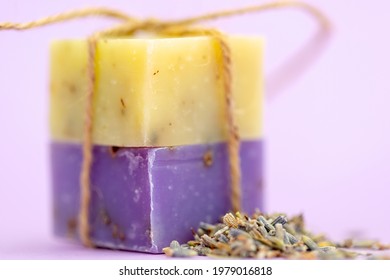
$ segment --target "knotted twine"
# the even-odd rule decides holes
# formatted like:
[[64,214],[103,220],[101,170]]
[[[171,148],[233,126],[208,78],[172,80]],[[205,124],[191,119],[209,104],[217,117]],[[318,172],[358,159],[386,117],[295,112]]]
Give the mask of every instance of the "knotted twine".
[[98,39],[106,37],[113,37],[130,36],[139,31],[144,31],[160,35],[181,37],[188,36],[211,36],[216,42],[222,57],[222,64],[219,70],[223,84],[226,127],[231,189],[230,195],[232,211],[241,211],[241,176],[239,152],[240,139],[234,113],[234,106],[232,94],[232,70],[231,51],[224,34],[218,30],[206,28],[194,28],[192,25],[205,21],[280,8],[293,7],[301,9],[312,15],[320,24],[324,30],[329,30],[330,24],[327,18],[315,7],[304,2],[296,1],[274,1],[265,4],[229,10],[215,12],[193,17],[169,21],[150,19],[143,20],[128,15],[120,11],[103,7],[82,9],[65,12],[26,23],[16,23],[10,22],[0,23],[0,30],[26,30],[74,19],[96,16],[118,19],[121,23],[115,27],[92,34],[88,39],[88,54],[87,71],[88,79],[82,147],[82,164],[80,178],[80,198],[79,231],[80,237],[84,245],[90,247],[94,246],[90,236],[89,214],[91,197],[91,170],[93,159],[92,149],[93,145],[92,137],[93,127],[93,99],[95,92],[95,57]]

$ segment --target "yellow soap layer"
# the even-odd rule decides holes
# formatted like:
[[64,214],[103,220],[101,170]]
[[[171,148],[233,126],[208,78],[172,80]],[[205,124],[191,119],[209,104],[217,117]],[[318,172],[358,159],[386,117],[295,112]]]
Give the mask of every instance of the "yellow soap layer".
[[[93,141],[96,144],[118,146],[169,146],[218,142],[226,139],[226,128],[224,100],[221,76],[222,61],[217,43],[209,37],[189,37],[185,38],[140,39],[111,39],[98,41],[96,56]],[[51,135],[54,140],[82,142],[83,127],[87,86],[87,44],[85,40],[54,41],[51,48]],[[262,133],[261,120],[263,81],[261,62],[263,50],[261,39],[250,37],[229,37],[229,44],[232,50],[234,111],[242,140],[260,138]]]

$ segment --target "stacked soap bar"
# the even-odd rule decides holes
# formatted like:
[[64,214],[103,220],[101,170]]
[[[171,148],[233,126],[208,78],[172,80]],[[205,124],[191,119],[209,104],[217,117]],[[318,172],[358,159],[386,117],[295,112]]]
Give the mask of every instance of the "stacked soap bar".
[[[184,242],[192,237],[191,228],[196,228],[200,222],[215,222],[230,209],[230,178],[226,142],[226,128],[224,100],[220,76],[222,63],[216,42],[208,37],[190,37],[185,38],[135,39],[112,39],[99,41],[96,54],[96,75],[93,132],[93,163],[91,171],[91,192],[90,217],[91,238],[94,244],[102,247],[158,253],[174,239]],[[79,175],[81,170],[83,125],[87,80],[87,43],[83,39],[53,42],[51,53],[51,143],[54,207],[54,228],[57,235],[78,239],[78,218],[80,199]],[[229,44],[232,50],[234,111],[241,137],[242,200],[243,210],[249,213],[261,207],[262,189],[261,161],[262,157],[261,122],[261,107],[262,77],[261,68],[262,42],[259,38],[239,37],[229,37]]]

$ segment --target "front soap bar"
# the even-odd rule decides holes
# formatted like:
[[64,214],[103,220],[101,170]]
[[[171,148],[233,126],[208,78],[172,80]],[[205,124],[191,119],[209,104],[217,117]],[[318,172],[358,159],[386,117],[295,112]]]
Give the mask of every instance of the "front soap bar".
[[[92,197],[90,209],[91,240],[98,246],[109,248],[158,253],[174,239],[184,243],[192,238],[191,228],[197,228],[200,221],[213,223],[231,209],[227,150],[225,143],[215,143],[167,148],[115,148],[108,146],[94,146],[93,151],[94,161],[91,175]],[[78,239],[78,228],[77,224],[80,198],[79,182],[80,168],[82,159],[81,144],[52,142],[51,147],[54,205],[54,223],[55,233],[59,236],[66,236]],[[262,209],[262,177],[261,170],[262,140],[242,141],[240,151],[242,175],[242,201],[243,211],[251,213],[257,208]]]
[[[181,38],[123,39],[103,39],[98,42],[96,53],[96,82],[95,87],[93,140],[95,144],[125,147],[167,146],[190,145],[226,141],[226,117],[221,77],[222,63],[219,47],[211,37],[186,37]],[[87,84],[87,40],[66,40],[53,42],[51,50],[51,134],[53,139],[63,141],[71,141],[80,143],[83,135],[83,125]],[[233,96],[235,105],[234,112],[241,139],[257,139],[262,137],[260,118],[261,114],[263,77],[261,60],[263,51],[261,38],[252,37],[240,37],[232,36],[227,39],[232,52],[232,76]]]

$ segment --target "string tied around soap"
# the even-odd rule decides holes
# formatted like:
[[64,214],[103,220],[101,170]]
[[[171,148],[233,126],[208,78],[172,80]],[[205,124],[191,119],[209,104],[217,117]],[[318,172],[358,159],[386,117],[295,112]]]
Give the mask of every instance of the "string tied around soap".
[[88,79],[83,136],[83,155],[80,179],[80,196],[79,233],[83,244],[90,247],[94,246],[90,236],[89,211],[91,196],[91,171],[93,159],[92,149],[93,145],[93,99],[95,91],[95,58],[98,39],[108,37],[129,36],[139,31],[145,31],[155,33],[159,35],[176,36],[205,35],[210,36],[217,42],[222,59],[222,64],[220,68],[223,85],[225,114],[227,137],[227,145],[229,162],[231,193],[231,206],[233,212],[241,210],[241,175],[239,151],[240,142],[238,129],[234,115],[234,104],[232,94],[232,72],[231,51],[224,34],[216,29],[193,27],[193,25],[202,22],[274,9],[292,7],[302,9],[310,14],[319,21],[321,27],[325,31],[330,30],[330,23],[323,13],[315,7],[307,3],[299,1],[274,1],[267,3],[247,7],[208,13],[203,15],[176,20],[166,21],[155,19],[142,20],[128,15],[120,11],[108,8],[87,8],[62,13],[26,23],[14,23],[10,22],[0,23],[0,30],[26,30],[70,20],[94,16],[113,18],[122,22],[113,28],[94,33],[88,39]]

